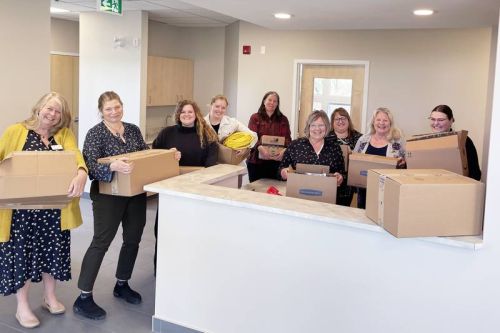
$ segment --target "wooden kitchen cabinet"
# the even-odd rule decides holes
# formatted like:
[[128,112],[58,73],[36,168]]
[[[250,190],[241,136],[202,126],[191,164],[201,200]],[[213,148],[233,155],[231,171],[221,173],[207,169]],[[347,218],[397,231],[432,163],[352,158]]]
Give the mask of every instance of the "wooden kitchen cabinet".
[[171,58],[152,56],[148,56],[147,83],[147,106],[155,106],[176,105],[178,101],[185,99],[192,99],[193,95],[193,61],[188,59]]

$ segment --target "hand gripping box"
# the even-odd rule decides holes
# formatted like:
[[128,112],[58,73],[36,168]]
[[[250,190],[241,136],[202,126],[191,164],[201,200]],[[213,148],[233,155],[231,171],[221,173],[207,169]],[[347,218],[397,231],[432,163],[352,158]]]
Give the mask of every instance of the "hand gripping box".
[[135,164],[131,174],[125,174],[118,172],[113,172],[113,177],[111,183],[103,182],[99,182],[99,192],[105,194],[123,196],[133,196],[144,192],[143,187],[148,184],[179,175],[179,162],[174,158],[175,150],[151,149],[113,156],[98,159],[98,163],[110,163],[122,157],[128,157],[130,162]]
[[459,131],[455,132],[436,133],[417,135],[407,140],[406,147],[406,160],[408,169],[417,169],[428,168],[443,169],[466,176],[468,175],[468,169],[465,145],[467,137],[467,131]]
[[372,169],[368,173],[366,208],[366,215],[394,236],[401,237],[452,236],[477,235],[481,234],[482,230],[485,189],[484,183],[441,169],[385,170]]
[[386,169],[391,168],[395,169],[397,164],[397,158],[380,156],[367,154],[357,153],[351,153],[349,156],[348,172],[347,181],[347,185],[357,187],[366,188],[368,169]]
[[336,203],[337,183],[337,179],[334,175],[329,173],[329,166],[320,165],[298,164],[296,166],[296,171],[290,168],[288,172],[286,191],[286,196],[334,204]]
[[[285,149],[284,144],[285,146],[285,137],[280,136],[276,136],[264,135],[261,138],[261,144],[267,147],[269,151],[269,154],[273,157],[278,155]],[[259,151],[259,158],[263,158],[262,157]]]
[[218,143],[218,163],[221,164],[226,164],[237,165],[247,158],[250,153],[250,149],[248,148],[239,149],[243,152],[242,153],[238,155],[237,150],[227,147],[222,144]]
[[76,176],[77,170],[76,156],[75,152],[67,151],[19,151],[10,153],[0,164],[0,208],[17,209],[30,209],[63,208],[73,199],[68,197],[68,190],[72,179]]

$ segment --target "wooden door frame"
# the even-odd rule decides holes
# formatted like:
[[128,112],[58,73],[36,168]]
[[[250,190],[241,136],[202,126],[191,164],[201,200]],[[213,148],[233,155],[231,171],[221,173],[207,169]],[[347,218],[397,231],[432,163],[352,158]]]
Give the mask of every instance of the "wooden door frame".
[[364,76],[363,99],[363,106],[361,112],[361,132],[365,134],[367,117],[368,84],[369,80],[369,61],[353,60],[324,60],[302,59],[295,59],[294,62],[293,83],[292,106],[293,113],[291,119],[291,126],[292,138],[298,131],[300,97],[302,76],[303,65],[342,65],[346,66],[353,65],[359,66],[360,65],[364,66],[365,75]]

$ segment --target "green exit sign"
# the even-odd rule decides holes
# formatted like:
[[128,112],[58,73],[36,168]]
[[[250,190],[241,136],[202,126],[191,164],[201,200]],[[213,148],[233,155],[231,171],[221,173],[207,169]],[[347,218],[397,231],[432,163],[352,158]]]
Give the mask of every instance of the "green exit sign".
[[105,12],[113,14],[122,15],[122,0],[97,0],[99,9],[99,11]]

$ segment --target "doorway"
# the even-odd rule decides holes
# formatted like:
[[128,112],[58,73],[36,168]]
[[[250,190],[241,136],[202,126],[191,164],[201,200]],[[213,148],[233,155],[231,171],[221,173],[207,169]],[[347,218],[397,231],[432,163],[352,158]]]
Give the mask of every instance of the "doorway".
[[328,61],[306,60],[295,60],[295,89],[294,108],[295,112],[294,119],[294,133],[296,138],[304,135],[303,131],[307,118],[312,111],[317,110],[324,110],[330,117],[335,108],[342,107],[346,109],[349,113],[353,122],[354,128],[363,133],[365,131],[368,78],[369,63],[366,61]]
[[77,145],[78,143],[79,99],[79,57],[75,55],[51,54],[51,64],[50,87],[51,91],[60,93],[67,101],[72,115],[72,121],[71,128],[76,137]]

